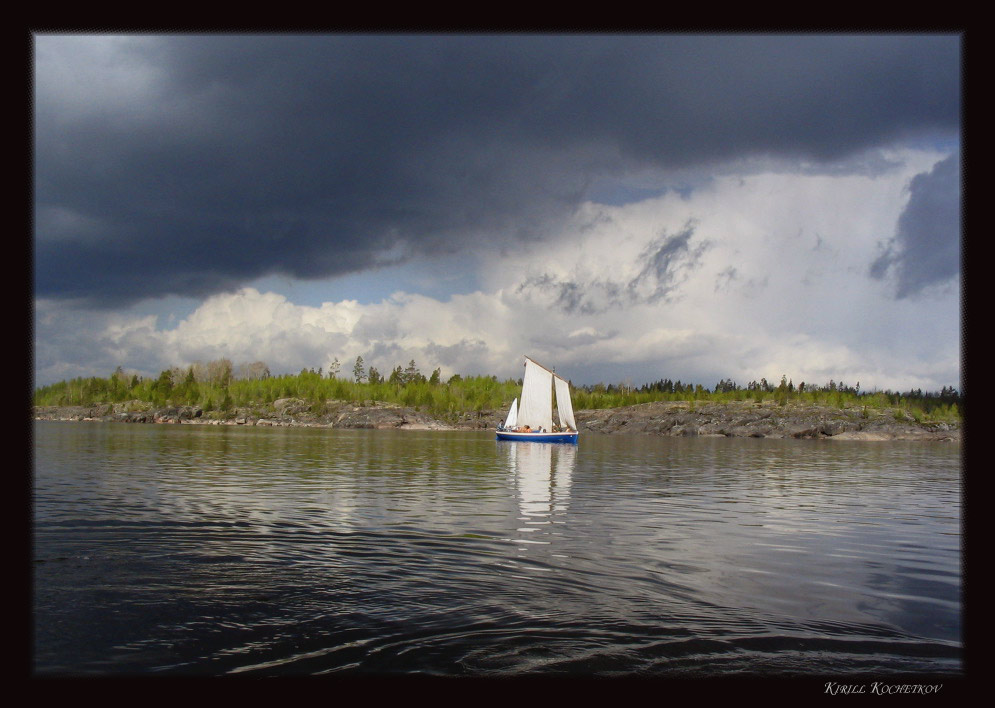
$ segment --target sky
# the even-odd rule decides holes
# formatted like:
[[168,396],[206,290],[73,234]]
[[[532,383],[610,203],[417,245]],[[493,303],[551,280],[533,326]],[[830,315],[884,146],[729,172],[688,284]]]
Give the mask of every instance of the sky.
[[638,385],[667,378],[712,387],[721,380],[860,384],[861,390],[961,389],[961,36],[956,34],[504,35],[35,34],[33,45],[33,376],[36,387],[79,376],[108,376],[118,367],[144,375],[225,357],[237,363],[264,361],[274,375],[339,364],[345,377],[358,356],[384,374],[413,360],[422,372],[519,378],[526,354],[580,385],[602,382]]

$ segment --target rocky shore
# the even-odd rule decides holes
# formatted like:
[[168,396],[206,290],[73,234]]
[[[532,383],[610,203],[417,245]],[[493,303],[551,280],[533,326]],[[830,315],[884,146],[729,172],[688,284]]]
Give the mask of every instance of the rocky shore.
[[[576,411],[575,417],[581,433],[786,438],[847,440],[904,440],[960,442],[962,430],[957,422],[916,421],[900,413],[858,406],[843,408],[805,404],[778,405],[775,401],[717,403],[661,402],[609,409]],[[281,426],[370,429],[461,430],[493,430],[504,417],[500,411],[466,412],[453,421],[444,422],[415,409],[379,402],[358,405],[343,401],[328,401],[317,406],[300,399],[288,398],[263,407],[236,409],[223,414],[216,411],[206,412],[195,406],[156,408],[138,401],[77,407],[35,407],[33,413],[35,420],[46,420],[260,426]]]
[[615,409],[578,411],[576,416],[579,429],[592,432],[612,434],[618,433],[690,436],[756,437],[879,441],[886,440],[909,440],[959,442],[961,438],[960,424],[955,422],[922,421],[918,422],[904,414],[858,406],[842,408],[809,404],[789,404],[782,406],[773,401],[762,402],[742,401],[719,403],[651,403]]

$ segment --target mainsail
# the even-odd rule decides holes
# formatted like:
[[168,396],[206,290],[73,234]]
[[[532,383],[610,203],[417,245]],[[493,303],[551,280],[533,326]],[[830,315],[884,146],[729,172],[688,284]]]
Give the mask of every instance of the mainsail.
[[517,421],[518,426],[528,426],[535,430],[539,429],[550,430],[552,426],[552,373],[526,357],[526,364],[521,401],[519,407]]

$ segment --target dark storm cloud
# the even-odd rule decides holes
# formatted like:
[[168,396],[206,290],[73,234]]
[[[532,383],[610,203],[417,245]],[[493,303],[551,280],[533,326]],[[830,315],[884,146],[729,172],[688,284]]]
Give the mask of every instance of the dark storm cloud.
[[[956,133],[959,123],[959,39],[955,37],[791,37],[609,36],[586,37],[492,36],[274,36],[128,37],[105,62],[107,72],[81,71],[64,87],[59,62],[80,43],[107,41],[98,37],[39,37],[36,51],[35,178],[36,291],[39,296],[119,303],[171,293],[202,296],[274,272],[307,279],[358,271],[406,258],[512,239],[541,238],[549,221],[574,206],[596,178],[618,177],[630,169],[685,166],[758,154],[831,162],[861,149],[938,130]],[[128,68],[142,81],[122,81],[119,74]],[[68,62],[94,61],[86,52]]]
[[880,280],[890,273],[894,274],[897,284],[895,294],[900,299],[917,294],[927,286],[947,282],[960,272],[960,186],[961,178],[959,152],[936,164],[931,171],[917,175],[909,185],[909,202],[899,219],[895,235],[889,242],[884,253],[871,265],[870,274]]

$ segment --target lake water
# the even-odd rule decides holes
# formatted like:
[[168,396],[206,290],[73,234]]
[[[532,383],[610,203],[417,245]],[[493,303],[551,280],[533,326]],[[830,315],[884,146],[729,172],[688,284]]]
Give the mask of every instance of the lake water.
[[579,446],[495,441],[490,433],[35,422],[33,430],[33,664],[36,675],[198,674],[408,674],[495,676],[530,674],[692,676],[754,674],[850,675],[959,674],[961,667],[961,448],[956,444],[582,435]]

